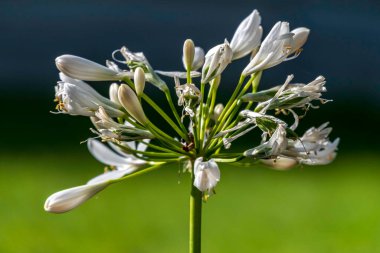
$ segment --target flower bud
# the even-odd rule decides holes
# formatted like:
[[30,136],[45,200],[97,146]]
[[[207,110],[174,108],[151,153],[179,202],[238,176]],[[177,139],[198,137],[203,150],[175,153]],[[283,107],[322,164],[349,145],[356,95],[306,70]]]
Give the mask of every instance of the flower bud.
[[221,103],[220,103],[216,105],[214,109],[213,119],[216,120],[218,119],[224,109],[224,105]]
[[72,78],[81,80],[90,81],[98,81],[119,80],[123,79],[124,75],[125,76],[129,74],[126,72],[118,72],[113,69],[108,68],[104,66],[94,62],[77,56],[69,55],[63,55],[56,58],[56,65],[58,69],[66,75]]
[[194,60],[195,50],[194,42],[190,39],[188,39],[184,42],[183,49],[183,62],[186,69],[187,70],[191,71],[192,65]]
[[143,93],[145,85],[145,75],[144,71],[141,67],[137,67],[134,73],[134,80],[136,93],[138,97],[140,97],[144,94]]
[[109,92],[109,96],[111,101],[115,103],[120,105],[120,103],[118,97],[118,93],[119,85],[117,83],[113,83],[110,85]]
[[148,122],[148,119],[147,119],[143,110],[140,102],[134,91],[128,86],[124,84],[121,84],[118,91],[118,97],[120,102],[127,112],[140,123],[144,125]]

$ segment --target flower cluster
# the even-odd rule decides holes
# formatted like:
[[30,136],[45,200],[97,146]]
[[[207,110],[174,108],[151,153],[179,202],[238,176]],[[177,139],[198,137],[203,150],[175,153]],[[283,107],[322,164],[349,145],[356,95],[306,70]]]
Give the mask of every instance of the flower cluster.
[[[288,76],[284,84],[267,90],[257,91],[263,71],[298,56],[309,35],[309,29],[302,27],[290,30],[288,22],[277,22],[262,41],[263,31],[259,12],[255,10],[240,23],[230,41],[226,40],[206,52],[189,39],[184,42],[182,57],[184,71],[160,71],[153,68],[143,53],[133,52],[124,46],[112,53],[112,61],[107,61],[104,66],[86,59],[71,55],[64,55],[56,58],[56,65],[60,72],[60,80],[55,88],[56,92],[57,111],[61,113],[89,117],[94,126],[91,130],[96,136],[87,141],[89,151],[98,160],[107,166],[104,173],[92,179],[84,185],[64,190],[51,195],[45,203],[45,210],[57,213],[66,212],[78,206],[109,185],[172,163],[180,163],[192,176],[193,184],[203,195],[204,199],[214,193],[214,189],[220,180],[219,163],[245,163],[252,164],[261,162],[277,169],[287,169],[299,164],[315,165],[326,164],[332,161],[335,157],[339,139],[331,142],[329,136],[331,130],[326,123],[317,128],[312,127],[300,137],[296,132],[300,120],[310,108],[317,108],[316,102],[323,104],[329,101],[321,97],[326,90],[324,77],[320,76],[307,84],[291,83],[293,75]],[[248,56],[251,58],[241,73],[234,91],[225,105],[217,103],[217,96],[223,73],[231,62]],[[262,135],[250,149],[237,153],[227,152],[233,142],[253,130]],[[153,85],[164,95],[171,110],[166,112],[145,93],[146,83]],[[85,81],[111,81],[108,97],[102,96]],[[160,126],[146,115],[147,110],[154,110],[162,120]],[[173,83],[168,85],[160,76],[173,78]],[[172,94],[175,90],[177,102],[173,101]],[[247,135],[254,142],[255,135]],[[292,125],[287,123],[290,114]],[[119,66],[126,66],[127,70],[122,70]],[[166,132],[169,126],[172,130]]]

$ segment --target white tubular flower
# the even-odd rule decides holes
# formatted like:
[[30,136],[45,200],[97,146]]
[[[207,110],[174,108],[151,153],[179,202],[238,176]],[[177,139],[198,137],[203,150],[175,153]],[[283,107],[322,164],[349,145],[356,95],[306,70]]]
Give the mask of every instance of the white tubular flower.
[[201,82],[206,83],[210,81],[222,73],[229,63],[231,62],[233,54],[232,50],[227,40],[226,39],[225,43],[216,46],[208,51],[205,57],[205,62],[202,69],[202,78]]
[[232,61],[243,57],[249,54],[257,48],[260,44],[263,30],[260,25],[261,21],[261,18],[258,11],[254,10],[251,14],[242,21],[235,32],[230,44],[233,54]]
[[299,27],[291,31],[291,33],[295,34],[293,36],[293,42],[292,47],[291,54],[296,52],[297,50],[301,49],[306,42],[308,37],[310,33],[310,29],[303,27]]
[[286,130],[284,126],[285,125],[279,124],[277,128],[269,140],[267,144],[271,149],[269,153],[270,156],[274,156],[279,155],[282,151],[286,149],[287,145]]
[[94,62],[77,56],[69,55],[63,55],[56,58],[56,65],[58,69],[66,75],[73,78],[81,80],[90,81],[95,81],[122,80],[126,76],[131,76],[131,73],[128,72],[116,71],[115,65],[109,62],[110,68],[104,66]]
[[128,86],[124,84],[122,84],[119,88],[118,95],[119,101],[130,115],[143,125],[147,123],[148,121],[143,110],[140,102],[134,91]]
[[136,171],[143,165],[147,163],[146,162],[130,155],[131,156],[122,156],[115,153],[99,141],[92,139],[88,140],[88,149],[94,156],[97,159],[101,162],[108,165],[115,166],[117,170],[113,170],[100,175],[90,180],[84,185],[67,189],[56,193],[50,196],[46,201],[44,207],[46,211],[54,213],[61,213],[69,211],[80,205],[111,184],[116,180]]
[[112,141],[120,144],[120,141],[129,140],[143,139],[150,138],[155,138],[149,131],[137,128],[129,124],[127,125],[118,123],[107,114],[103,107],[99,107],[98,111],[95,113],[95,117],[91,117],[92,122],[98,131],[93,130],[94,133],[99,135],[104,141]]
[[328,123],[323,123],[320,127],[316,128],[313,127],[306,131],[304,135],[300,138],[294,141],[289,139],[288,146],[286,150],[282,152],[282,155],[291,158],[297,159],[299,163],[310,165],[324,165],[329,163],[333,161],[336,155],[337,147],[339,143],[339,137],[332,142],[329,141],[328,136],[332,130],[332,128],[327,127]]
[[282,124],[278,124],[277,128],[269,139],[269,140],[258,146],[252,149],[250,149],[244,152],[244,156],[248,156],[264,158],[271,158],[276,157],[282,153],[287,147],[288,143],[288,141],[286,137],[286,129],[284,125]]
[[194,175],[195,177],[193,185],[196,187],[202,192],[206,192],[207,191],[210,195],[216,185],[220,180],[220,171],[216,162],[212,159],[208,161],[204,162],[202,157],[195,159],[194,168]]
[[289,32],[289,24],[286,22],[277,22],[264,40],[259,50],[247,66],[243,71],[242,75],[247,75],[275,66],[288,59],[288,56],[295,52],[298,52],[300,48],[303,44],[305,39],[306,28],[299,30],[295,30],[298,34],[295,41],[293,33]]
[[99,106],[103,107],[111,117],[119,117],[125,114],[120,110],[120,106],[114,103],[110,100],[102,96],[94,90],[94,89],[84,82],[70,78],[62,74],[61,75],[61,79],[64,81],[59,82],[55,88],[56,92],[56,97],[55,101],[58,102],[57,108],[59,112],[66,113],[71,115],[94,116],[96,111],[98,110]]
[[266,101],[262,102],[258,104],[258,108],[275,109],[288,109],[300,107],[312,106],[311,102],[315,100],[319,100],[322,104],[330,101],[322,98],[322,92],[326,92],[326,87],[324,86],[326,83],[324,76],[319,76],[314,80],[307,84],[298,83],[296,84],[289,84],[288,80],[278,91],[274,97]]

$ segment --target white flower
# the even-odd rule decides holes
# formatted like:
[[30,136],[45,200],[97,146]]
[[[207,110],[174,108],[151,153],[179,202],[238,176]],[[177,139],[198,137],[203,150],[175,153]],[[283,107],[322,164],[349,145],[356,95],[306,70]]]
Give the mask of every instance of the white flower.
[[310,29],[303,27],[298,27],[290,32],[294,34],[293,37],[293,41],[291,53],[293,53],[300,49],[305,44],[310,33]]
[[328,136],[332,130],[332,128],[327,128],[328,123],[323,123],[320,127],[316,128],[313,127],[306,131],[302,137],[294,141],[289,140],[288,146],[287,150],[282,153],[286,156],[297,158],[300,163],[311,165],[322,165],[327,164],[334,160],[336,153],[337,147],[339,143],[339,138],[335,139],[332,143],[328,140]]
[[217,76],[221,74],[230,62],[231,62],[233,54],[232,50],[227,40],[222,44],[218,45],[208,51],[205,57],[205,62],[202,69],[202,78],[201,82],[206,83],[210,81]]
[[[291,58],[287,57],[292,54],[299,51],[300,47],[305,43],[309,30],[305,28],[292,30],[297,33],[295,34],[289,31],[289,24],[286,22],[277,22],[262,43],[260,49],[243,71],[243,75],[248,75],[258,71],[264,70],[271,67],[275,66],[279,64],[283,61]],[[296,53],[296,57],[298,54]]]
[[120,106],[108,99],[102,96],[86,83],[82,81],[70,78],[61,73],[60,76],[63,81],[59,82],[55,88],[56,92],[56,100],[58,103],[57,108],[59,112],[75,115],[90,116],[94,116],[96,111],[98,110],[99,106],[103,107],[111,117],[119,117],[125,114],[120,110]]
[[277,128],[269,139],[269,140],[258,146],[252,149],[250,149],[244,152],[245,157],[246,156],[250,156],[264,158],[274,158],[280,155],[287,148],[288,142],[287,138],[286,137],[286,129],[284,125],[282,124],[278,124]]
[[260,44],[261,39],[262,35],[262,27],[260,26],[261,18],[258,11],[254,10],[251,14],[242,21],[235,32],[230,44],[233,54],[232,61],[243,57],[249,54],[257,48]]
[[122,80],[126,76],[131,77],[132,74],[128,72],[124,72],[120,71],[114,63],[108,62],[109,68],[94,62],[77,56],[69,55],[63,55],[56,58],[56,65],[58,69],[66,75],[73,78],[81,80],[90,81],[95,81]]
[[90,180],[84,185],[71,188],[57,192],[50,196],[46,201],[44,207],[46,211],[54,213],[61,213],[69,211],[80,205],[105,188],[119,179],[138,170],[142,165],[146,164],[146,162],[130,155],[126,155],[116,154],[103,144],[97,140],[92,139],[88,140],[88,149],[94,156],[97,159],[102,163],[116,167],[116,170],[113,170],[100,175]]
[[322,92],[326,92],[326,87],[324,86],[326,83],[324,76],[319,76],[314,80],[307,84],[298,83],[296,84],[289,84],[289,76],[285,83],[278,91],[273,98],[258,104],[257,108],[274,109],[288,109],[300,107],[312,106],[311,102],[318,99],[321,103],[325,103],[329,101],[321,98]]
[[206,192],[207,190],[209,194],[212,193],[213,189],[220,180],[220,172],[217,163],[212,159],[208,161],[204,162],[202,157],[195,159],[194,168],[194,175],[195,177],[194,182],[194,186],[200,190],[202,192]]

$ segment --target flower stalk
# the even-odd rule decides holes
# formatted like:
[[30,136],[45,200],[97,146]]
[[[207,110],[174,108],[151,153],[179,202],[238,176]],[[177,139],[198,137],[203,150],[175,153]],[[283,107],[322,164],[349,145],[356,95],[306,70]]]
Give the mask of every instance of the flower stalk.
[[[191,180],[190,202],[189,207],[190,205],[189,226],[189,253],[201,253],[201,234],[202,212],[202,192],[196,187],[195,187],[193,183],[195,179],[195,173],[192,173]],[[191,162],[192,166],[194,166],[194,162]]]

